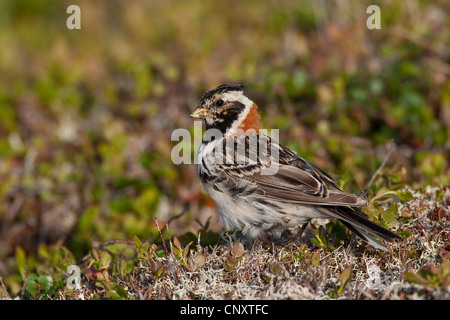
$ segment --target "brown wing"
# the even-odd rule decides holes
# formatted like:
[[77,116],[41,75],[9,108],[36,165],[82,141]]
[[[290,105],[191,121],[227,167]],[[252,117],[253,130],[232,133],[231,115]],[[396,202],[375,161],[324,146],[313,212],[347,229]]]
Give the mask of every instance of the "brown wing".
[[[338,188],[336,180],[318,167],[296,155],[296,153],[289,149],[280,145],[266,136],[259,135],[259,144],[266,144],[267,150],[271,150],[268,154],[266,158],[258,156],[256,163],[246,165],[242,158],[248,157],[252,150],[252,146],[241,148],[245,153],[234,153],[234,159],[240,159],[240,165],[234,164],[223,165],[222,168],[229,177],[234,179],[238,178],[243,179],[254,185],[261,192],[262,196],[272,199],[284,202],[312,204],[331,206],[352,206],[361,207],[367,204],[365,200],[355,195],[343,192]],[[234,144],[246,143],[249,139],[237,138]]]
[[253,180],[263,192],[265,197],[283,202],[302,203],[333,206],[354,206],[361,207],[367,204],[365,200],[355,195],[338,190],[331,190],[320,178],[316,177],[308,172],[296,167],[288,165],[280,165],[278,171],[273,175],[263,175],[260,173],[256,173],[246,178]]

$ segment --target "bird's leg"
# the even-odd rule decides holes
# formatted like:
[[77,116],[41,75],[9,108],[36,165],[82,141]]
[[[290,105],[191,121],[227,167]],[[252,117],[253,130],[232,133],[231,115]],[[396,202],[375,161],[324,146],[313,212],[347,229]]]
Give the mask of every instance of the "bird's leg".
[[302,225],[302,226],[295,236],[290,237],[290,239],[286,241],[286,244],[289,244],[293,242],[297,242],[299,240],[303,233],[309,223],[306,223]]
[[260,240],[259,239],[255,239],[252,244],[251,249],[250,249],[253,254],[253,250],[254,251],[257,244],[259,244]]
[[295,239],[300,239],[300,238],[302,235],[304,231],[309,223],[310,222],[303,224],[303,225],[296,236],[295,235]]

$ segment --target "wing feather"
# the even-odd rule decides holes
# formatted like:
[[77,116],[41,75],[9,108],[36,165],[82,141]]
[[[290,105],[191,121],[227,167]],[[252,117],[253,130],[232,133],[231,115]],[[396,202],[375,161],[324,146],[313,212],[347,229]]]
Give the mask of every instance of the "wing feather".
[[[229,163],[222,165],[221,169],[232,178],[237,178],[244,179],[253,184],[268,198],[284,202],[296,203],[313,204],[329,206],[353,206],[362,207],[368,203],[362,198],[342,191],[338,188],[336,180],[322,170],[306,160],[300,157],[291,150],[284,147],[275,142],[266,136],[259,135],[259,144],[265,143],[267,150],[275,150],[278,152],[269,152],[268,157],[265,162],[258,154],[257,163],[250,161],[249,153],[253,146],[246,147],[240,149],[247,151],[238,155],[234,154],[234,159],[241,159],[240,164],[233,165]],[[275,165],[277,169],[274,174],[268,175],[262,174],[262,169]],[[236,137],[235,140],[235,146],[241,143],[248,143],[249,139]],[[246,157],[245,161],[241,160]]]

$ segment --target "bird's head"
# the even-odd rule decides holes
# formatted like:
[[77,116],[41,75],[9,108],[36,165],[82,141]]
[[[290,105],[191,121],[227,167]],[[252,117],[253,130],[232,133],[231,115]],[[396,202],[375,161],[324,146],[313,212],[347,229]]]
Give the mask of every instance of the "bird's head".
[[224,84],[203,94],[197,107],[191,115],[192,118],[203,119],[207,129],[213,128],[220,130],[223,134],[228,133],[237,129],[244,129],[242,130],[252,129],[259,130],[258,122],[259,116],[256,110],[257,106],[243,93],[244,84],[234,85]]

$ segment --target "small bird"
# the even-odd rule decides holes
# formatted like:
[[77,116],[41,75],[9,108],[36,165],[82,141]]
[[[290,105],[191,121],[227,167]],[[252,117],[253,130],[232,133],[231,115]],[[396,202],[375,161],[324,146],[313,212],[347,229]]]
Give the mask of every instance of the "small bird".
[[337,182],[333,177],[315,165],[299,156],[295,152],[267,136],[259,126],[258,106],[243,93],[244,85],[234,85],[224,84],[203,94],[197,107],[190,116],[204,121],[206,128],[197,156],[198,172],[203,188],[210,196],[217,206],[221,224],[225,230],[241,230],[243,235],[253,240],[258,239],[268,242],[281,242],[291,240],[298,236],[312,219],[338,219],[350,230],[365,241],[377,248],[387,250],[384,244],[370,235],[369,233],[383,240],[391,242],[401,237],[369,220],[367,215],[360,208],[367,205],[366,200],[356,195],[344,192],[338,187]]

